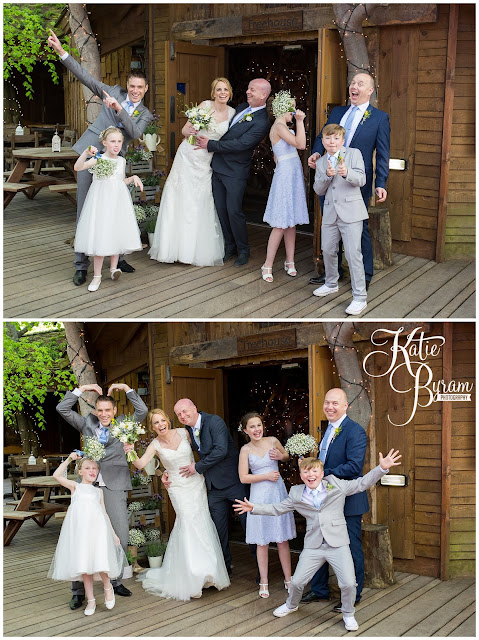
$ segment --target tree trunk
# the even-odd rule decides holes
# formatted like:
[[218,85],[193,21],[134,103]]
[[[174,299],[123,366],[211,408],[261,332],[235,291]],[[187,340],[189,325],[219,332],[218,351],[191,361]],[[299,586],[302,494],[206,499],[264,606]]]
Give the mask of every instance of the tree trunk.
[[[93,365],[90,361],[84,338],[84,323],[65,322],[64,324],[67,343],[67,352],[71,367],[79,386],[86,384],[96,384],[97,380],[95,371]],[[92,391],[88,391],[83,394],[79,400],[80,413],[84,416],[95,410],[95,401],[98,394]]]
[[35,457],[38,457],[39,453],[39,446],[38,439],[34,430],[32,422],[25,413],[18,413],[15,417],[18,431],[20,435],[22,448],[23,452],[28,455],[32,452]]
[[[102,80],[101,71],[101,63],[100,56],[96,39],[91,27],[85,4],[69,3],[69,22],[75,45],[80,55],[80,64],[97,80]],[[93,93],[84,85],[82,85],[83,92],[86,103],[86,116],[88,124],[91,124],[99,114],[102,106],[102,96],[95,97]]]

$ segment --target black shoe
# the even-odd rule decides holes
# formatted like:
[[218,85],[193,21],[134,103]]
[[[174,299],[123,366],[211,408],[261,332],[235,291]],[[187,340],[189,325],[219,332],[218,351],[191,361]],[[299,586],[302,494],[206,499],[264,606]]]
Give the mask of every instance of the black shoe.
[[[309,284],[318,285],[324,285],[325,283],[325,274],[321,276],[313,277],[309,279]],[[337,281],[340,282],[344,281],[344,276],[340,276]]]
[[232,566],[228,566],[230,567],[227,567],[227,572],[230,577],[232,574],[233,569]]
[[69,604],[71,610],[75,610],[81,607],[83,603],[85,595],[73,595],[73,596]]
[[237,250],[235,249],[231,249],[233,250],[225,250],[225,254],[223,260],[223,262],[226,262],[233,258],[236,254],[237,256]]
[[113,589],[115,594],[121,596],[131,596],[132,592],[130,591],[125,587],[121,584],[119,584],[113,587]]
[[310,591],[302,597],[300,602],[303,603],[308,603],[320,601],[329,601],[329,597],[322,596],[318,596],[311,591]]
[[135,268],[129,264],[124,260],[120,260],[118,263],[117,268],[118,268],[123,272],[127,273],[131,273],[135,272]]
[[87,275],[87,271],[85,270],[77,270],[74,275],[73,277],[73,281],[74,285],[79,286],[85,283]]
[[366,291],[368,291],[369,290],[370,282],[369,280],[366,280]]
[[239,267],[247,264],[249,260],[249,254],[245,253],[240,253],[237,258],[234,264],[235,267]]
[[[333,611],[337,613],[342,613],[342,603],[340,602],[333,607]],[[355,605],[359,604],[360,600],[356,600],[355,603]]]

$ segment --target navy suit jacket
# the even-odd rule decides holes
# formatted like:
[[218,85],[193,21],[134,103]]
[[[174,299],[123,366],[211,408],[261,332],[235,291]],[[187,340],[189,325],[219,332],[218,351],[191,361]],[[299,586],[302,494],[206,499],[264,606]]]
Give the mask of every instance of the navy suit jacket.
[[[390,142],[390,129],[389,114],[369,105],[367,110],[371,110],[371,116],[358,125],[349,146],[360,150],[364,160],[366,176],[366,184],[360,189],[364,198],[370,198],[372,194],[373,170],[373,153],[376,148],[376,187],[385,188],[389,172]],[[340,106],[333,109],[326,124],[339,124],[343,116],[350,106]],[[317,152],[322,156],[325,150],[322,141],[322,133],[316,137],[311,153]]]
[[223,419],[218,415],[199,412],[201,416],[200,435],[200,451],[194,439],[193,431],[190,426],[186,426],[191,438],[192,448],[198,453],[200,460],[194,465],[197,472],[204,475],[207,487],[211,490],[212,484],[215,488],[223,489],[239,483],[238,467],[239,455],[230,433]]
[[[328,449],[324,465],[324,476],[332,475],[345,480],[353,480],[362,476],[367,443],[366,431],[357,423],[346,416],[341,425],[341,431],[332,442]],[[369,508],[367,493],[363,492],[346,497],[344,511],[345,516],[359,515],[367,512]]]
[[[208,152],[214,152],[211,164],[212,170],[217,173],[239,179],[247,180],[249,174],[251,159],[255,148],[268,133],[271,126],[266,107],[253,113],[251,121],[238,122],[225,133],[219,141],[210,140],[207,146]],[[248,103],[243,103],[236,108],[236,115],[248,107]]]

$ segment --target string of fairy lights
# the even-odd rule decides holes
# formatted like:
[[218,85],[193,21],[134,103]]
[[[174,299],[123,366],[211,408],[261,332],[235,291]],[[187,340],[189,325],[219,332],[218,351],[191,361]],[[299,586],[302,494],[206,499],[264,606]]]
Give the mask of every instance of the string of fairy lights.
[[4,124],[9,120],[7,112],[11,112],[11,121],[16,122],[23,118],[23,113],[22,109],[21,104],[18,98],[19,94],[19,91],[16,85],[9,79],[4,80],[4,85],[7,84],[14,89],[16,95],[14,96],[5,95],[5,85],[4,88],[4,109],[3,107],[4,115]]
[[[348,9],[346,19],[343,19],[340,24],[334,20],[333,21],[340,35],[341,41],[341,50],[342,54],[340,58],[344,58],[345,54],[344,41],[348,36],[350,34],[359,35],[363,37],[367,40],[369,36],[362,31],[357,31],[349,27],[349,23],[352,21],[353,15],[358,9],[364,12],[366,21],[370,18],[367,9],[367,5],[364,3],[360,3],[351,8]],[[368,63],[367,67],[359,66],[346,56],[346,63],[357,72],[363,72],[368,73],[375,79],[375,75],[371,69],[371,67]]]
[[[81,352],[88,353],[86,345],[88,341],[86,338],[84,329],[77,324],[80,341],[80,345],[77,349],[69,342],[66,336],[67,350],[69,354],[70,361],[72,368],[80,363],[81,368],[77,376],[78,387],[82,386],[81,377],[88,368],[94,369],[96,376],[98,373],[95,369],[95,364],[94,362],[84,358]],[[94,404],[90,403],[85,395],[82,395],[81,399],[88,407],[94,411],[96,408]]]

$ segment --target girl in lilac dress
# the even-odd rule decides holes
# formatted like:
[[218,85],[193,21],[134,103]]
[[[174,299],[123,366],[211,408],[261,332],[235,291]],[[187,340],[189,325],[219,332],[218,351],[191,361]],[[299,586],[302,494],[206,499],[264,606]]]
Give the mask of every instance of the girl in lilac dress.
[[[249,437],[250,442],[242,447],[239,458],[239,476],[242,483],[251,485],[249,501],[261,503],[278,503],[288,496],[283,480],[278,472],[278,461],[286,461],[290,457],[276,437],[263,437],[264,426],[261,417],[257,412],[249,412],[241,418],[240,429]],[[279,516],[247,516],[246,533],[246,543],[257,545],[257,559],[260,575],[259,596],[265,598],[269,597],[268,582],[268,545],[272,542],[277,543],[279,556],[284,575],[284,587],[289,590],[291,578],[291,560],[288,540],[295,538],[296,534],[293,512]]]
[[[305,113],[295,108],[295,101],[288,91],[280,91],[274,98],[272,105],[275,121],[269,133],[276,164],[274,175],[263,220],[273,227],[269,238],[265,263],[261,268],[263,281],[273,282],[272,268],[277,251],[283,237],[285,242],[286,258],[284,268],[288,275],[295,277],[297,274],[294,263],[296,224],[309,224],[304,179],[302,166],[297,151],[306,149],[306,137],[304,125]],[[286,126],[292,122],[293,115],[296,121],[296,135]]]

